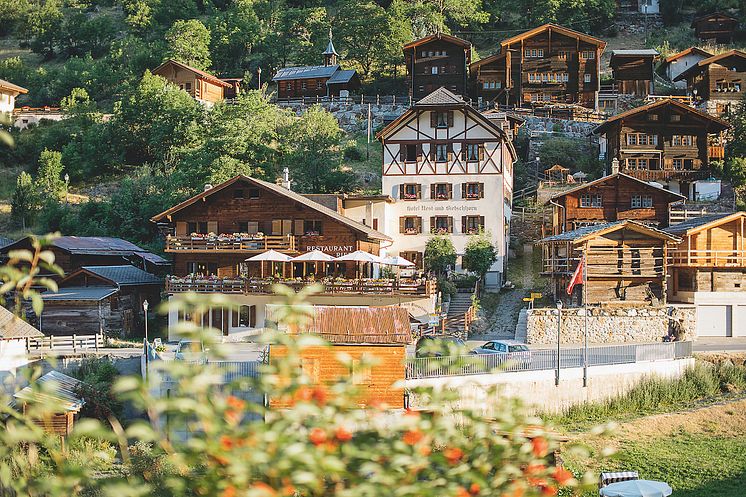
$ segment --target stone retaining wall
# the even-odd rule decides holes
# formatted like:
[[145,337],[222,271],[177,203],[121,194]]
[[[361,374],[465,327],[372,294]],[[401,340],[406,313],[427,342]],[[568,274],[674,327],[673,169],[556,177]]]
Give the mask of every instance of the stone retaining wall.
[[[368,104],[331,102],[324,102],[317,104],[331,113],[338,119],[341,128],[348,132],[365,132],[367,128]],[[402,115],[409,107],[409,102],[405,101],[400,104],[370,104],[372,123],[372,127],[374,131],[384,125],[384,119],[390,121]],[[282,107],[288,108],[300,116],[304,111],[308,109],[309,105],[300,103],[282,103]]]
[[[660,342],[669,332],[676,330],[681,340],[690,340],[696,337],[696,319],[693,307],[679,306],[675,307],[660,307],[590,308],[588,318],[588,343]],[[527,344],[555,344],[557,340],[557,310],[549,308],[527,310]],[[562,309],[562,319],[560,335],[561,343],[570,344],[583,344],[585,329],[585,309],[581,308]]]

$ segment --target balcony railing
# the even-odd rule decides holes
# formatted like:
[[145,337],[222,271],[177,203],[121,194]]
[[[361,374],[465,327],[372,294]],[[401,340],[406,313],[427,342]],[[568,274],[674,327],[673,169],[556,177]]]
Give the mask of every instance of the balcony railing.
[[724,159],[725,154],[724,151],[724,146],[720,145],[721,146],[714,145],[716,146],[708,146],[708,155],[709,159],[715,159],[713,160]]
[[676,266],[697,267],[746,267],[746,250],[706,250],[678,250],[669,252],[669,264]]
[[390,279],[377,280],[373,279],[339,280],[294,280],[227,278],[173,277],[166,278],[166,293],[181,293],[186,292],[211,293],[240,294],[248,295],[255,294],[273,294],[272,286],[278,283],[288,286],[297,291],[313,283],[322,283],[323,288],[322,294],[407,295],[429,296],[434,294],[436,286],[433,281],[428,280]]
[[259,235],[251,237],[225,236],[217,236],[213,237],[205,236],[167,236],[165,250],[169,252],[189,251],[196,252],[262,252],[272,249],[279,251],[297,251],[297,237],[290,235]]
[[666,180],[676,178],[692,180],[707,178],[708,172],[703,170],[673,170],[667,169],[663,170],[637,169],[626,169],[622,172],[631,176],[645,181],[656,180]]

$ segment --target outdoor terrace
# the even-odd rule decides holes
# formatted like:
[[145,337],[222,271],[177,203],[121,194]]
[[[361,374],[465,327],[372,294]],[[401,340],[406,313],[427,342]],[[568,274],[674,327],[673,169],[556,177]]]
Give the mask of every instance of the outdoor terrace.
[[695,249],[689,250],[683,249],[679,250],[670,251],[668,255],[668,261],[670,265],[682,267],[730,267],[728,268],[746,267],[746,250],[721,250]]
[[287,252],[296,252],[299,244],[296,236],[288,235],[266,235],[259,233],[253,234],[210,235],[170,236],[166,237],[165,252],[177,252],[188,251],[197,253],[234,252],[257,253],[272,250]]

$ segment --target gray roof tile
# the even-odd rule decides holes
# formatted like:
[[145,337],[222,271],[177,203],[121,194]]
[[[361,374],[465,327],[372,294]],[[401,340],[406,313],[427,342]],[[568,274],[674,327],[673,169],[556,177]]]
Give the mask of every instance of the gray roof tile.
[[274,76],[273,81],[320,78],[331,77],[335,72],[339,70],[339,65],[334,65],[330,66],[306,66],[282,68]]
[[341,84],[349,82],[353,78],[356,73],[356,70],[337,70],[333,75],[327,82],[326,85],[333,84]]
[[686,221],[669,226],[664,231],[674,234],[681,234],[685,233],[689,230],[695,228],[705,225],[731,215],[733,213],[718,213],[699,217],[686,220]]
[[47,291],[41,294],[43,301],[99,301],[117,292],[118,288],[101,286],[93,286],[91,287],[73,287],[61,288],[56,292]]
[[31,337],[39,337],[44,335],[39,330],[16,316],[6,308],[0,306],[0,339],[9,339]]
[[150,284],[161,284],[161,279],[149,273],[130,265],[118,265],[116,266],[83,266],[83,269],[109,280],[120,286]]
[[444,87],[440,87],[417,102],[414,106],[427,106],[450,105],[465,105],[463,98],[451,92]]

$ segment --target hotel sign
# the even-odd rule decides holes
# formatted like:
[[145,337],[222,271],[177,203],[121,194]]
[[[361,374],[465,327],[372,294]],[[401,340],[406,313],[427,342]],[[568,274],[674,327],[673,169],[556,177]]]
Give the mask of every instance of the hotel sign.
[[452,204],[448,205],[418,204],[415,205],[407,206],[406,212],[475,212],[478,210],[477,206],[471,205],[456,205]]

